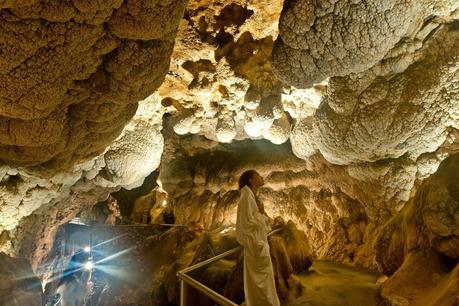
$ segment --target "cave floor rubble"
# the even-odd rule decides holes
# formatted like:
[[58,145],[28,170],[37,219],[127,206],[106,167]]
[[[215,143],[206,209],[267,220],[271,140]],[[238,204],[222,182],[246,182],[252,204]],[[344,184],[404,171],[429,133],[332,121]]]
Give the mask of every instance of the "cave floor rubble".
[[376,272],[366,269],[352,267],[333,262],[321,261],[315,261],[307,273],[300,275],[300,279],[305,287],[305,294],[287,306],[367,306],[378,305],[379,302],[380,290],[377,280],[380,275]]

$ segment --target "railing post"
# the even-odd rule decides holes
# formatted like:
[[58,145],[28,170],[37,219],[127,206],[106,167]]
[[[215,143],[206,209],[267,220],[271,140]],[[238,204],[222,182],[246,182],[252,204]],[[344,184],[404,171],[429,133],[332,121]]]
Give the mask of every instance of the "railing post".
[[181,280],[180,283],[180,306],[187,306],[187,300],[188,286],[184,280]]

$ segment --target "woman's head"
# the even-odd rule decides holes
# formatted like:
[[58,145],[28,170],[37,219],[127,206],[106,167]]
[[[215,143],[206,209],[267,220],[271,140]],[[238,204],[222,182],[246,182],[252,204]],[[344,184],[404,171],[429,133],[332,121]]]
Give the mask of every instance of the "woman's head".
[[247,170],[240,176],[239,181],[239,189],[241,189],[245,186],[247,186],[253,189],[254,187],[257,188],[263,185],[264,183],[263,179],[259,173],[254,170]]

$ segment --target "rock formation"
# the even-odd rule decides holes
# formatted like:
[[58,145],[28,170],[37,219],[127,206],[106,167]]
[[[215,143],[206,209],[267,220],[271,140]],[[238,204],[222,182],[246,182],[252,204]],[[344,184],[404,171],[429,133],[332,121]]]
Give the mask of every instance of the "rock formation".
[[[162,113],[158,103],[143,102],[163,81],[168,69],[177,28],[185,6],[185,1],[162,2],[158,1],[110,1],[102,5],[80,1],[37,1],[19,2],[1,1],[0,6],[1,41],[0,80],[0,127],[0,232],[15,230],[22,219],[43,206],[53,207],[79,196],[90,198],[83,194],[92,188],[103,187],[106,196],[115,188],[122,186],[130,188],[140,185],[145,177],[157,167],[162,151],[161,119]],[[19,251],[2,245],[2,249],[11,253]],[[88,201],[95,203],[97,196]]]
[[452,269],[446,265],[442,259],[434,252],[429,251],[415,251],[409,254],[401,267],[396,271],[392,277],[383,284],[382,297],[391,305],[453,305],[458,303],[459,299],[459,265]]
[[[156,170],[158,186],[135,204],[130,220],[139,223],[158,223],[164,211],[173,211],[177,223],[211,229],[230,225],[235,220],[238,176],[246,169],[255,168],[267,179],[259,194],[269,215],[294,222],[305,235],[313,256],[374,268],[393,276],[384,287],[387,303],[415,303],[416,289],[395,293],[401,282],[427,260],[440,263],[434,267],[453,291],[455,270],[444,263],[445,258],[457,263],[459,243],[457,218],[459,146],[459,2],[450,0],[326,1],[305,0],[271,1],[269,6],[262,0],[180,1],[111,0],[105,2],[74,0],[0,1],[0,250],[11,256],[27,257],[36,273],[44,273],[58,228],[78,215],[94,216],[93,206],[121,188],[131,189],[141,186],[145,178]],[[181,249],[169,271],[155,271],[160,278],[193,261],[191,249]],[[156,293],[174,299],[176,280],[172,277],[156,287]],[[294,268],[301,264],[292,257],[290,262]],[[234,267],[222,264],[221,270],[229,271]]]
[[7,2],[1,4],[2,43],[1,80],[1,120],[2,130],[1,149],[2,161],[11,165],[28,166],[42,165],[47,168],[61,168],[98,155],[119,136],[125,125],[134,115],[139,101],[147,97],[161,84],[168,69],[176,31],[184,6],[184,0],[170,3],[143,1],[109,1],[103,4],[90,4],[83,1],[32,1],[28,4]]
[[437,254],[451,258],[459,259],[459,225],[456,217],[459,211],[459,202],[457,197],[459,190],[457,179],[459,171],[459,155],[455,155],[446,159],[441,165],[436,173],[424,181],[418,189],[415,196],[408,202],[400,213],[391,218],[383,227],[376,243],[377,258],[383,271],[389,275],[396,271],[410,253],[420,249],[433,249]]

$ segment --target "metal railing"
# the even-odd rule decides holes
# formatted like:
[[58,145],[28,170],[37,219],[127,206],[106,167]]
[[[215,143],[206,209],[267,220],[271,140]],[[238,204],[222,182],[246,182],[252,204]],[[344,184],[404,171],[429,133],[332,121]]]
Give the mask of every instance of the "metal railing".
[[89,225],[81,224],[85,226],[102,227],[113,228],[113,227],[117,228],[118,227],[151,227],[156,226],[175,227],[183,227],[186,225],[178,224],[177,224],[157,223],[151,223],[147,224],[117,224],[113,225],[103,224],[93,224]]
[[[238,306],[238,305],[210,288],[199,282],[188,275],[187,274],[197,269],[201,268],[221,259],[228,256],[238,252],[242,250],[242,245],[232,249],[208,259],[194,265],[186,268],[177,272],[177,276],[180,280],[180,306],[187,306],[187,295],[189,287],[191,287],[208,297],[217,303],[222,306]],[[267,234],[270,236],[280,231],[282,229],[276,229]]]

